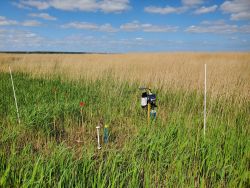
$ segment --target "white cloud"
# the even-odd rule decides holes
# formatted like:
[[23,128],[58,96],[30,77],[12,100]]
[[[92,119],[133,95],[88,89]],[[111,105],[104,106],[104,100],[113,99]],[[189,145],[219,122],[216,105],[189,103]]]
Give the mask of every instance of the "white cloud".
[[[178,7],[167,6],[163,7],[155,6],[149,6],[144,8],[144,11],[150,13],[162,14],[183,13],[189,10],[190,9],[192,9],[201,4],[205,1],[201,0],[182,0],[182,5]],[[209,11],[207,10],[203,10],[203,12],[205,11]],[[215,10],[217,8],[216,6]],[[205,8],[204,6],[203,8]]]
[[159,25],[153,25],[148,23],[144,24],[141,23],[137,21],[132,21],[134,22],[126,23],[120,26],[120,28],[122,31],[126,31],[130,32],[135,31],[154,32],[176,32],[178,28],[179,27],[174,26],[170,26],[164,25],[165,26]]
[[6,17],[2,16],[0,16],[0,26],[19,26],[17,25],[30,27],[35,26],[40,26],[41,24],[41,23],[35,20],[26,20],[22,22],[17,22],[19,21],[7,19]]
[[141,27],[144,32],[176,32],[178,28],[175,26],[161,26],[149,24],[142,24]]
[[138,38],[130,37],[117,39],[112,36],[108,35],[96,36],[90,36],[83,34],[74,34],[61,38],[55,39],[43,37],[36,33],[28,31],[17,30],[7,29],[0,29],[0,41],[2,41],[0,44],[0,50],[6,50],[35,51],[66,51],[99,52],[114,52],[157,51],[188,51],[193,50],[197,51],[214,50],[249,50],[249,42],[248,38],[240,37],[234,41],[230,40],[229,35],[225,43],[220,43],[216,40],[217,41],[204,40],[184,41],[180,40],[152,39],[142,38],[140,35]]
[[42,44],[47,47],[47,46],[58,51],[58,49],[62,49],[68,51],[73,51],[104,52],[119,52],[130,51],[134,51],[133,49],[139,50],[143,51],[144,46],[154,46],[155,42],[154,40],[144,40],[140,39],[138,40],[134,38],[126,38],[116,39],[112,37],[108,36],[95,37],[93,36],[88,36],[81,34],[73,34],[73,35],[62,38],[57,40],[47,41],[43,41]]
[[44,40],[42,37],[32,32],[28,31],[18,30],[11,29],[5,30],[7,29],[2,29],[1,31],[0,29],[1,36],[0,34],[0,39],[2,42],[3,46],[5,49],[6,51],[6,48],[10,47],[14,49],[20,48],[22,49],[25,47],[30,46],[34,47],[35,46],[39,46],[42,40]]
[[61,26],[64,28],[71,28],[80,29],[89,30],[105,32],[115,32],[118,30],[114,28],[113,29],[112,25],[107,23],[108,24],[98,25],[93,23],[85,22],[70,22],[72,23],[68,23],[64,25]]
[[140,41],[144,39],[142,37],[138,37],[134,39],[138,41]]
[[203,6],[198,9],[194,11],[194,14],[204,14],[214,12],[216,10],[218,6],[216,5],[212,5],[214,6],[205,7]]
[[113,37],[107,36],[97,37],[81,35],[73,35],[68,37],[67,37],[60,41],[60,44],[62,44],[62,46],[70,46],[72,51],[72,46],[76,46],[81,49],[86,49],[82,51],[84,51],[88,50],[89,51],[110,52],[118,52],[131,51],[135,51],[134,48],[138,51],[143,51],[146,45],[147,46],[154,46],[157,41],[158,40],[148,40],[141,37],[135,38],[126,38],[114,39]]
[[0,16],[0,26],[6,26],[13,25],[17,25],[18,23],[18,22],[14,20],[10,20],[3,16]]
[[132,21],[134,22],[124,24],[120,26],[120,29],[124,31],[133,31],[140,30],[141,29],[141,25],[140,24],[138,21]]
[[137,21],[133,21],[133,22],[123,24],[118,28],[113,27],[112,25],[108,23],[100,25],[94,23],[84,22],[73,22],[65,24],[60,27],[65,28],[71,28],[89,30],[103,32],[116,32],[120,31],[131,32],[135,31],[152,32],[173,32],[177,31],[178,27],[174,26],[170,26],[164,25],[165,26],[159,25],[155,25],[147,23],[143,24]]
[[220,7],[223,12],[231,14],[231,20],[250,20],[250,1],[248,0],[233,0],[231,1],[225,1]]
[[99,27],[99,31],[106,32],[116,32],[119,30],[115,28],[110,24],[108,23],[106,24],[100,25]]
[[203,0],[182,0],[183,5],[187,6],[191,6],[198,5],[203,3]]
[[193,25],[189,27],[185,30],[185,31],[193,33],[234,33],[238,31],[238,27],[235,25],[221,25],[207,26],[203,26],[205,25],[197,26]]
[[20,3],[16,2],[12,2],[12,5],[16,6],[17,8],[30,10],[31,8],[24,5]]
[[86,22],[73,22],[66,24],[61,27],[66,28],[73,28],[80,29],[93,30],[97,30],[98,28],[99,27],[95,24]]
[[75,10],[86,11],[93,11],[114,12],[122,12],[127,10],[130,8],[129,4],[129,0],[47,0],[43,1],[39,0],[21,0],[18,5],[18,6],[33,7],[42,10],[50,8],[53,8],[63,10],[71,11]]
[[231,14],[231,20],[250,20],[250,12],[241,12],[239,13]]
[[241,32],[246,33],[250,33],[250,25],[245,25],[241,26]]
[[41,23],[35,20],[27,20],[23,22],[21,22],[22,27],[23,26],[31,27],[40,26],[41,24]]
[[164,7],[148,6],[150,7],[145,7],[144,11],[150,13],[166,14],[176,13],[180,13],[186,10],[186,8],[184,7],[174,7],[168,6]]
[[230,1],[226,1],[221,5],[221,9],[226,12],[231,13],[237,13],[242,11],[246,11],[249,10],[250,2],[249,0],[234,0]]
[[27,6],[31,7],[35,7],[40,10],[49,8],[50,7],[48,3],[45,1],[29,0],[21,0],[19,4],[17,4],[17,6],[22,7],[27,7]]
[[194,25],[190,26],[185,30],[186,32],[195,33],[211,33],[220,34],[224,34],[241,33],[250,33],[250,25],[245,25],[241,26],[228,24],[226,23],[222,20],[217,20],[219,21],[205,21],[203,22],[199,25]]
[[224,25],[225,24],[225,20],[221,19],[219,20],[206,20],[201,22],[202,25]]
[[100,6],[99,4],[100,8],[99,9],[103,10],[105,12],[121,12],[129,9],[130,8],[129,5],[129,0],[103,0],[105,1],[100,1]]
[[33,13],[29,14],[29,16],[34,17],[41,18],[45,20],[57,20],[57,18],[48,14],[49,13]]

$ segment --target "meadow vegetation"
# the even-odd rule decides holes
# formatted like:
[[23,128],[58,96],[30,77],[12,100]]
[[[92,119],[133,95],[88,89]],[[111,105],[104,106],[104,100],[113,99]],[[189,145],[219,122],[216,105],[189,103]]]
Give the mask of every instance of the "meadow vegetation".
[[[40,55],[0,54],[0,187],[158,187],[250,187],[250,144],[249,140],[250,108],[250,53],[173,53],[169,54],[158,53],[154,54],[51,55]],[[158,100],[157,119],[148,124],[145,111],[140,106],[140,92],[138,88],[143,85],[150,85],[157,96]],[[206,136],[203,135],[203,96],[204,66],[206,62],[208,71],[207,128]],[[109,124],[109,141],[106,145],[102,142],[102,149],[97,151],[96,128],[100,121]],[[18,124],[8,66],[12,67],[21,120],[21,124]],[[82,107],[78,104],[83,101],[86,104]],[[100,133],[103,135],[103,126]]]

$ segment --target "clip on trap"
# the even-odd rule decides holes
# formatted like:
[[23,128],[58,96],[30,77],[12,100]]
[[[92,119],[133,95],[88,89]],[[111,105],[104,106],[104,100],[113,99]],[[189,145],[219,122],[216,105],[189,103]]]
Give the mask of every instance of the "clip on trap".
[[148,112],[148,122],[150,122],[150,118],[154,120],[155,118],[156,120],[156,106],[157,108],[156,101],[156,94],[154,94],[152,93],[150,88],[142,87],[138,89],[143,90],[143,92],[141,96],[141,106],[142,108],[146,108],[147,106]]

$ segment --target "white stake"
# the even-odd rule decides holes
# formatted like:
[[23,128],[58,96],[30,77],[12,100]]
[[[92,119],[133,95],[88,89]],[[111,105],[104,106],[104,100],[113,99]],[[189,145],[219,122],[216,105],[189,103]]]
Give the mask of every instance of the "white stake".
[[96,127],[97,131],[97,135],[98,147],[97,147],[99,151],[101,149],[100,140],[100,133],[99,132],[100,126],[99,125]]
[[20,125],[20,118],[18,108],[16,96],[15,91],[14,84],[12,76],[12,74],[10,66],[9,65],[9,70],[11,78],[12,85],[13,91],[15,102],[16,109],[17,113],[18,122]]
[[206,63],[204,69],[205,67],[205,72],[204,87],[204,135],[205,137],[206,129]]

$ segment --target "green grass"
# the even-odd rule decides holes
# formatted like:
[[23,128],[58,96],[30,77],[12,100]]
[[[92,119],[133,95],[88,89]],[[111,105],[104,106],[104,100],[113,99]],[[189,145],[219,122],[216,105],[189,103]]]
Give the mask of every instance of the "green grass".
[[[197,91],[177,91],[169,90],[165,91],[155,88],[158,98],[159,109],[157,121],[148,125],[146,119],[146,113],[140,106],[140,92],[137,84],[115,82],[110,75],[101,80],[91,81],[84,80],[74,81],[64,81],[60,76],[46,79],[32,78],[28,75],[17,73],[13,75],[22,124],[18,125],[10,78],[9,74],[0,73],[0,187],[138,187],[249,187],[250,146],[249,140],[250,108],[249,100],[241,98],[221,99],[208,97],[207,131],[205,139],[203,133],[203,95]],[[102,120],[110,125],[110,141],[107,145],[102,144],[102,149],[98,152],[96,140],[96,125]],[[80,100],[86,102],[81,116]],[[102,126],[101,135],[104,131]]]

